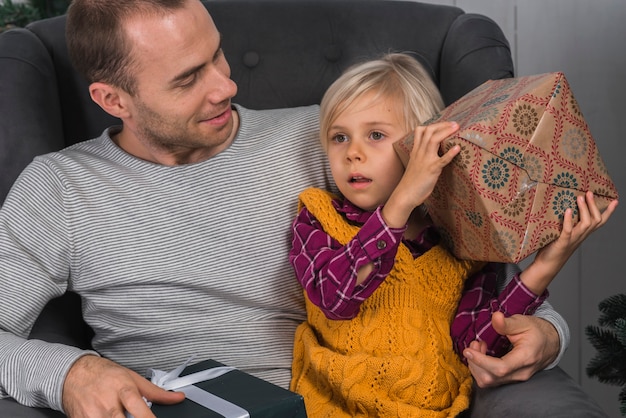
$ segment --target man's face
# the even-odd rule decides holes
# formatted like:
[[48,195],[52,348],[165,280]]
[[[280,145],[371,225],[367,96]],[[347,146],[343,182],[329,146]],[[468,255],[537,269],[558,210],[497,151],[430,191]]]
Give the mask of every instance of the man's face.
[[140,145],[145,149],[173,155],[178,164],[213,156],[228,146],[237,129],[231,109],[231,99],[237,92],[236,84],[230,79],[230,68],[221,49],[220,36],[211,18],[202,4],[195,0],[188,0],[184,8],[159,16],[141,16],[130,19],[126,23],[133,61],[131,69],[137,82],[136,94],[129,98],[130,116],[124,120],[125,127],[131,135],[126,137]]

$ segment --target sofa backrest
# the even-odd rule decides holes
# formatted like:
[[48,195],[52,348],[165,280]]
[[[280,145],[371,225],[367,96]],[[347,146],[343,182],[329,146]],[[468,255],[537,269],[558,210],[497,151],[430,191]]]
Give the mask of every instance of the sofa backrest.
[[[205,3],[223,37],[223,47],[239,89],[235,102],[254,109],[291,107],[318,103],[328,85],[350,64],[392,52],[409,52],[429,68],[448,104],[488,79],[512,77],[513,67],[509,46],[500,28],[489,18],[474,14],[465,14],[460,8],[407,1],[350,0],[212,0]],[[0,35],[0,203],[21,171],[34,157],[99,135],[104,128],[120,122],[104,112],[89,99],[87,84],[72,67],[69,61],[64,35],[65,15],[32,23],[27,28],[13,29]]]

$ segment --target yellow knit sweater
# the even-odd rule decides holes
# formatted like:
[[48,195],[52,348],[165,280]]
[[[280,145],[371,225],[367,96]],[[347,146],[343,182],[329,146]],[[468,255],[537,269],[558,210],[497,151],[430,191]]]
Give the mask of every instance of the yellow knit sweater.
[[[406,245],[401,244],[396,255],[394,268],[382,284],[362,305],[359,315],[352,320],[340,321],[327,319],[321,310],[306,298],[308,321],[300,325],[296,331],[291,389],[304,397],[308,415],[312,418],[365,416],[372,417],[454,417],[468,407],[472,381],[470,373],[453,350],[450,334],[450,325],[456,311],[464,279],[481,266],[476,263],[458,260],[438,245],[415,260]],[[321,223],[326,232],[341,243],[346,244],[358,232],[358,227],[349,224],[331,205],[333,196],[319,189],[308,189],[300,195],[301,201]]]

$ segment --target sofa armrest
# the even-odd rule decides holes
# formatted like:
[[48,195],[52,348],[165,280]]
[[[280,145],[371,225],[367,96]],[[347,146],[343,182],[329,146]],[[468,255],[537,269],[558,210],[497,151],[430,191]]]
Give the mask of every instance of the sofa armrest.
[[54,66],[50,57],[40,39],[27,29],[17,28],[0,34],[0,69],[11,74],[3,74],[3,80],[12,80],[12,83],[0,83],[0,107],[2,114],[0,121],[0,142],[2,149],[0,156],[0,205],[9,189],[25,166],[32,161],[33,156],[57,150],[64,146],[56,78]]
[[7,398],[3,399],[0,399],[0,418],[64,418],[66,415],[58,411],[42,408],[33,408],[21,405],[11,398]]
[[487,80],[514,77],[514,67],[511,55],[510,46],[499,26],[491,19],[485,16],[476,14],[464,14],[457,17],[450,27],[442,51],[440,67],[441,71],[439,85],[443,97],[446,104],[450,104]]
[[502,417],[519,418],[536,418],[540,417],[561,418],[608,418],[607,414],[600,407],[574,380],[559,367],[553,369],[540,371],[527,382],[514,383],[494,388],[481,389],[474,385],[473,389],[470,414],[463,415],[463,418],[498,418]]

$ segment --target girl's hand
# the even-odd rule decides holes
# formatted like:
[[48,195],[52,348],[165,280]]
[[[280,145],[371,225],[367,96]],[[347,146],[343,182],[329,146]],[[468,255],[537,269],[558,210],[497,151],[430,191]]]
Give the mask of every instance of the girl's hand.
[[444,167],[449,164],[460,151],[460,146],[456,145],[441,155],[441,143],[459,129],[459,125],[455,122],[440,122],[430,125],[417,127],[414,132],[414,140],[410,158],[403,176],[383,209],[383,217],[390,227],[400,227],[404,226],[413,210],[424,202],[431,194]]
[[543,292],[575,251],[590,234],[604,225],[615,210],[618,204],[617,199],[611,202],[604,212],[600,212],[595,202],[593,193],[589,191],[582,195],[577,197],[577,202],[579,214],[579,221],[574,226],[573,209],[567,209],[564,215],[563,227],[559,238],[538,251],[534,260],[521,275],[520,279],[530,290],[539,295]]

